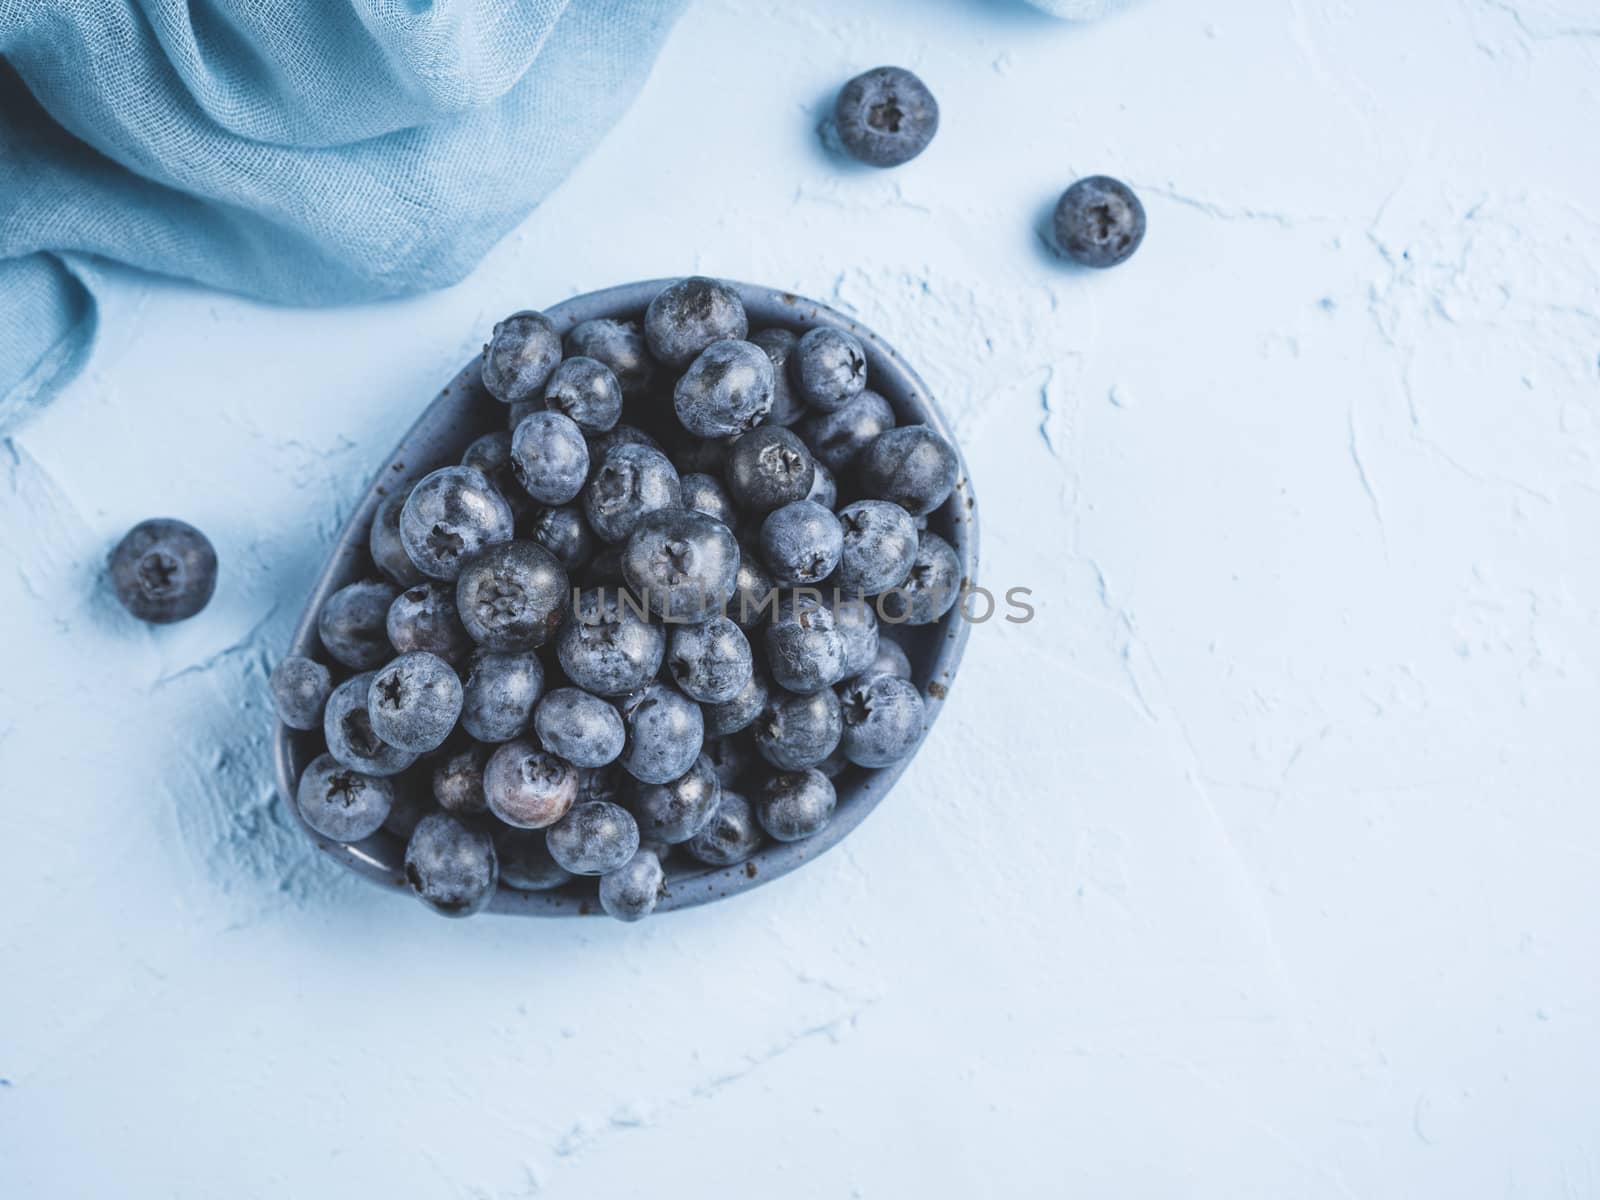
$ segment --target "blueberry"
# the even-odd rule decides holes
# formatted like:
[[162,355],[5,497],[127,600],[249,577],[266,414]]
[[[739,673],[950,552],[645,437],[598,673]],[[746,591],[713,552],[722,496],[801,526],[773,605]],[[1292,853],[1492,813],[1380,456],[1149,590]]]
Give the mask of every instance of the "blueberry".
[[460,723],[463,730],[477,740],[489,743],[505,742],[524,734],[528,728],[544,683],[543,668],[533,653],[504,653],[480,649],[468,659],[463,680],[463,702]]
[[801,589],[783,596],[765,635],[769,669],[773,680],[781,687],[795,693],[806,694],[827,688],[844,677],[846,647],[844,637],[837,627],[835,612],[813,593]]
[[858,476],[864,493],[868,496],[898,504],[913,516],[922,516],[932,512],[945,502],[956,484],[959,472],[959,460],[949,442],[928,426],[912,425],[886,431],[877,437],[863,452],[857,464]]
[[560,887],[571,881],[573,876],[559,865],[549,853],[545,831],[522,829],[498,824],[492,834],[499,865],[500,881],[512,888],[525,891],[545,891]]
[[519,520],[533,507],[532,500],[521,486],[516,474],[512,450],[513,440],[512,433],[505,430],[497,430],[483,435],[468,446],[460,461],[461,465],[480,470],[512,510],[514,519]]
[[473,742],[446,757],[435,766],[431,780],[434,800],[446,811],[459,816],[478,815],[487,811],[484,781],[485,768],[494,747]]
[[844,643],[843,667],[840,678],[847,679],[865,672],[877,656],[879,641],[879,621],[871,604],[861,598],[843,597],[833,602],[832,611],[836,627]]
[[375,677],[374,671],[352,676],[334,689],[325,707],[323,724],[324,738],[329,753],[344,767],[367,774],[386,777],[396,775],[410,767],[418,755],[391,745],[379,738],[373,729],[369,711],[369,686]]
[[562,623],[569,585],[568,575],[555,556],[538,543],[519,541],[494,545],[469,561],[462,569],[457,585],[456,604],[466,630],[477,643],[487,649],[502,651],[524,651],[543,645]]
[[327,667],[306,657],[295,655],[284,658],[273,670],[269,683],[278,717],[285,726],[298,730],[312,730],[321,727],[324,708],[333,687],[331,674]]
[[633,777],[643,783],[663,783],[677,778],[689,770],[702,749],[704,729],[702,713],[698,705],[675,690],[660,683],[651,683],[628,696],[621,705],[629,739],[619,764]]
[[885,431],[893,428],[895,423],[893,411],[887,400],[877,393],[868,389],[835,412],[814,414],[798,424],[795,429],[807,443],[815,459],[837,475],[845,472],[865,448]]
[[880,500],[861,500],[846,506],[837,514],[844,534],[837,578],[840,586],[849,594],[874,595],[904,582],[916,557],[918,534],[914,519],[899,504]]
[[743,775],[750,769],[754,757],[751,746],[747,739],[734,736],[711,738],[706,742],[703,753],[710,762],[723,788],[734,787]]
[[837,483],[831,470],[821,461],[813,460],[814,472],[812,486],[804,498],[815,502],[831,510],[836,507],[838,498]]
[[546,829],[563,817],[577,801],[578,769],[565,759],[538,748],[527,740],[519,739],[498,746],[489,758],[484,774],[484,792],[489,811],[506,823],[521,828]]
[[844,724],[840,747],[852,763],[866,767],[884,767],[904,757],[914,749],[924,730],[924,704],[921,694],[911,682],[893,675],[884,674],[855,680],[844,689],[841,702]]
[[707,735],[722,737],[744,729],[754,722],[768,702],[770,691],[769,683],[760,669],[754,669],[749,679],[737,694],[726,702],[707,704],[703,710],[703,721]]
[[736,538],[724,524],[697,511],[679,508],[655,511],[639,519],[628,538],[621,564],[625,581],[653,615],[675,623],[699,623],[717,614],[734,593],[740,553]]
[[761,526],[760,545],[763,562],[781,584],[814,584],[828,577],[839,563],[844,535],[839,520],[831,511],[812,501],[800,500],[777,509],[768,515]]
[[214,594],[217,577],[217,557],[209,540],[197,528],[176,519],[148,519],[131,528],[109,555],[109,573],[113,590],[124,609],[140,620],[161,625],[193,617],[207,605]]
[[918,536],[918,551],[911,570],[902,584],[883,593],[879,601],[881,616],[890,624],[928,625],[942,618],[956,602],[961,591],[960,564],[955,552],[943,538],[923,530]]
[[721,797],[721,781],[711,760],[702,752],[681,777],[663,783],[639,784],[629,806],[637,821],[641,837],[669,844],[677,844],[687,841],[700,831],[711,818]]
[[790,330],[782,328],[768,328],[752,334],[748,340],[766,352],[774,367],[774,394],[772,407],[762,421],[764,425],[789,426],[805,415],[805,407],[790,380],[788,364],[799,342],[798,336]]
[[598,890],[601,905],[609,916],[625,922],[636,922],[651,914],[664,890],[664,872],[658,855],[650,849],[640,848],[624,865],[602,876]]
[[591,478],[598,472],[608,452],[614,447],[624,445],[641,445],[665,455],[665,449],[656,439],[635,425],[620,423],[607,432],[588,439],[591,467]]
[[439,748],[455,728],[463,704],[463,688],[454,670],[441,657],[421,650],[400,655],[374,675],[369,688],[369,717],[374,734],[389,745],[418,755]]
[[681,483],[676,469],[660,450],[637,444],[620,444],[607,449],[601,466],[583,492],[584,511],[592,529],[603,541],[622,542],[646,513],[681,506]]
[[674,681],[683,692],[696,701],[715,704],[731,700],[743,690],[751,678],[753,657],[749,642],[736,623],[725,616],[717,616],[701,624],[682,626],[672,632],[665,661]]
[[622,800],[625,789],[631,790],[632,782],[614,763],[597,768],[579,768],[578,801],[603,800],[619,804]]
[[597,768],[615,761],[624,749],[626,733],[621,715],[612,704],[578,688],[562,688],[550,692],[539,704],[534,716],[534,726],[539,740],[546,750],[563,758],[580,768]]
[[480,471],[471,467],[454,466],[439,469],[424,477],[412,491],[402,510],[399,529],[405,550],[420,571],[433,579],[455,580],[464,562],[488,546],[512,540],[514,516],[507,502]]
[[625,399],[645,395],[653,381],[656,367],[637,321],[621,321],[608,318],[595,318],[580,323],[571,330],[566,339],[566,352],[571,357],[587,357],[604,364],[613,374]]
[[531,399],[515,403],[508,406],[508,418],[506,429],[513,433],[526,417],[536,412],[546,411],[543,401],[542,394],[536,399]]
[[740,794],[725,790],[711,819],[701,831],[685,845],[688,852],[699,861],[711,866],[730,866],[747,860],[760,846],[762,834],[747,800]]
[[561,341],[549,319],[538,311],[522,311],[509,316],[494,326],[490,342],[483,349],[480,372],[484,386],[498,400],[508,405],[540,397],[550,376],[562,359]]
[[456,610],[455,588],[438,581],[426,581],[404,591],[391,604],[386,617],[387,637],[397,652],[427,651],[455,664],[472,650],[473,644]]
[[582,513],[575,505],[550,507],[541,507],[535,513],[529,525],[529,537],[552,553],[569,574],[586,564],[594,553],[595,539]]
[[748,322],[743,303],[735,291],[718,281],[702,277],[689,277],[669,285],[650,302],[645,315],[644,332],[649,348],[656,359],[676,369],[686,366],[711,344],[721,339],[743,339],[748,331]]
[[912,668],[905,650],[892,638],[880,632],[877,652],[872,662],[859,674],[858,678],[869,678],[875,675],[887,674],[908,680],[912,678]]
[[576,805],[547,831],[547,846],[553,858],[564,869],[576,875],[602,875],[616,870],[631,859],[639,848],[640,835],[633,816],[619,805],[601,801],[591,801]]
[[840,743],[843,723],[839,698],[830,686],[805,696],[775,690],[752,727],[757,751],[768,763],[783,770],[800,770],[814,766],[827,758]]
[[798,435],[782,426],[763,426],[743,435],[734,442],[723,467],[730,494],[741,508],[763,513],[805,498],[812,488],[815,472],[812,456]]
[[665,632],[658,626],[648,624],[631,599],[624,601],[618,589],[603,588],[580,591],[574,610],[557,636],[556,651],[563,670],[572,682],[587,691],[604,696],[617,696],[632,692],[654,677],[661,664],[665,649]]
[[674,390],[674,409],[683,428],[700,437],[709,438],[738,434],[756,427],[772,408],[775,378],[771,361],[762,349],[746,341],[728,340],[713,343],[702,352],[679,379]]
[[682,504],[684,508],[700,512],[732,529],[737,519],[733,501],[724,487],[714,476],[702,473],[690,473],[682,476],[681,483]]
[[329,655],[342,665],[359,670],[375,667],[393,655],[386,631],[387,614],[397,595],[395,589],[387,583],[374,580],[361,580],[343,587],[327,598],[318,614],[318,632],[322,645]]
[[381,502],[375,512],[369,534],[369,550],[376,569],[393,583],[403,588],[422,582],[426,577],[419,571],[406,552],[400,537],[399,526],[400,518],[408,493],[392,493]]
[[827,776],[815,769],[777,773],[766,781],[755,807],[757,819],[767,834],[778,841],[789,842],[801,840],[820,832],[831,821],[837,802],[835,788]]
[[1122,263],[1137,250],[1145,235],[1146,215],[1140,199],[1123,183],[1107,176],[1093,176],[1074,182],[1061,196],[1054,211],[1053,232],[1057,247],[1077,263],[1092,268],[1107,268]]
[[436,813],[423,818],[409,838],[405,856],[404,874],[413,892],[434,911],[449,917],[467,917],[485,908],[493,897],[498,877],[498,863],[491,834],[470,827],[449,814]]
[[512,454],[513,472],[526,493],[542,504],[554,505],[564,504],[576,498],[587,480],[590,466],[588,445],[579,426],[569,417],[560,412],[547,411],[531,413],[517,427],[513,435]]
[[740,562],[735,577],[735,590],[727,607],[728,615],[746,631],[761,627],[775,610],[777,599],[776,583],[759,561],[759,548],[743,541],[740,548]]
[[867,379],[867,363],[864,348],[859,340],[846,331],[821,325],[808,331],[800,338],[796,351],[788,363],[792,380],[800,396],[808,406],[824,412],[834,412],[864,391]]
[[382,828],[391,810],[394,798],[394,787],[390,779],[363,774],[341,765],[330,754],[321,754],[306,767],[299,780],[296,795],[297,807],[306,824],[317,833],[335,842],[350,843],[367,838]]
[[545,403],[548,410],[568,416],[585,434],[600,433],[613,427],[620,418],[623,402],[622,390],[614,373],[604,364],[592,358],[579,356],[567,359],[556,368],[545,389]]
[[901,67],[877,67],[853,78],[841,90],[834,105],[834,127],[845,150],[858,161],[878,168],[902,165],[919,155],[933,139],[939,127],[939,108],[931,92],[917,76]]
[[834,780],[850,766],[841,749],[837,747],[830,755],[812,768],[818,771],[830,780]]

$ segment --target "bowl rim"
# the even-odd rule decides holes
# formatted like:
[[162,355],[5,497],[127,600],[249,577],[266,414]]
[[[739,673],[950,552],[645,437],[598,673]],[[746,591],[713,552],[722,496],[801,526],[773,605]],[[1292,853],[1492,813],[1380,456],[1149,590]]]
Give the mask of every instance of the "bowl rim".
[[[913,655],[914,677],[924,697],[927,718],[915,748],[896,764],[868,772],[852,767],[843,775],[835,817],[823,831],[801,842],[768,841],[747,861],[728,867],[673,872],[688,861],[679,853],[669,860],[667,887],[655,911],[659,913],[697,906],[744,892],[786,875],[840,843],[879,805],[920,750],[937,721],[966,647],[971,623],[961,617],[961,599],[938,623],[921,627],[894,627],[903,645],[911,629],[931,645],[931,660],[921,665]],[[316,618],[327,596],[354,579],[374,576],[367,550],[369,521],[382,501],[438,467],[457,461],[466,445],[487,430],[505,428],[506,406],[489,396],[479,380],[476,355],[435,396],[381,464],[334,541],[311,588],[286,653],[321,657]],[[928,526],[952,545],[960,565],[963,590],[978,581],[978,506],[965,459],[949,421],[918,374],[886,340],[854,318],[792,291],[723,279],[742,299],[753,329],[781,326],[797,331],[825,325],[848,331],[861,341],[867,353],[871,389],[888,399],[899,425],[926,424],[942,435],[957,452],[958,482],[948,501],[928,517]],[[292,817],[317,847],[354,872],[393,891],[411,892],[403,873],[403,847],[396,836],[382,832],[352,845],[331,841],[305,826],[294,797],[300,770],[321,743],[321,731],[300,732],[275,723],[273,750],[279,791]],[[627,283],[577,295],[542,310],[563,338],[577,324],[594,318],[639,319],[652,298],[682,276]],[[522,891],[501,883],[485,911],[530,916],[583,916],[603,913],[586,880],[587,894],[578,894],[571,885],[545,892]]]

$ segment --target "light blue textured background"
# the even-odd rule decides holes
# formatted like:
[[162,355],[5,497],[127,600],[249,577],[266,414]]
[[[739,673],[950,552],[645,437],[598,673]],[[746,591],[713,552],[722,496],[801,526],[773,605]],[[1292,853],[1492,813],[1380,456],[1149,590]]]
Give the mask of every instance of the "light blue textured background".
[[[0,612],[5,620],[0,750],[6,832],[0,843],[0,1196],[170,1197],[975,1196],[1538,1198],[1600,1194],[1593,1082],[1599,1076],[1600,750],[1600,164],[1584,137],[1599,124],[1600,25],[1581,0],[1142,4],[1092,27],[1061,26],[1010,2],[703,0],[680,23],[635,107],[572,177],[461,285],[424,298],[329,313],[279,309],[114,274],[102,289],[102,340],[79,382],[0,448]],[[262,687],[328,539],[382,454],[504,311],[620,281],[691,269],[782,284],[852,309],[916,361],[958,423],[984,509],[987,581],[1036,589],[1038,621],[979,629],[939,727],[893,797],[834,855],[747,898],[640,926],[439,920],[311,858],[272,793]],[[212,532],[227,568],[215,603],[187,626],[152,632],[125,619],[95,585],[103,553],[128,524],[153,512],[185,516]],[[842,77],[886,59],[915,67],[939,93],[946,123],[928,155],[892,175],[842,169],[817,151],[810,128]],[[1114,273],[1078,275],[1040,253],[1032,226],[1067,179],[1092,170],[1128,177],[1147,199],[1152,231],[1139,257]]]

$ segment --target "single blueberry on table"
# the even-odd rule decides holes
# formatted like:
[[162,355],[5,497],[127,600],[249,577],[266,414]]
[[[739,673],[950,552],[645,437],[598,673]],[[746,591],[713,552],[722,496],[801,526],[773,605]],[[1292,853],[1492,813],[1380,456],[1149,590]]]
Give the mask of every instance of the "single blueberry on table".
[[720,799],[722,788],[721,780],[711,760],[703,752],[694,761],[689,770],[679,777],[664,783],[638,785],[628,806],[635,817],[642,838],[669,844],[677,844],[687,841],[700,831],[711,818]]
[[322,836],[341,843],[356,842],[370,836],[383,827],[393,805],[395,790],[391,780],[364,774],[347,768],[325,753],[312,760],[301,775],[296,792],[296,805],[306,825]]
[[849,504],[837,513],[844,537],[838,571],[838,585],[848,594],[873,595],[899,585],[910,572],[917,553],[918,533],[913,517],[895,502],[868,499]]
[[724,790],[715,812],[704,828],[684,846],[692,857],[703,863],[713,866],[730,866],[745,861],[760,847],[762,832],[745,797],[735,792]]
[[495,828],[492,835],[499,864],[499,876],[502,883],[514,889],[525,891],[545,891],[560,887],[571,881],[573,876],[559,865],[549,853],[545,830],[521,829],[501,824]]
[[815,584],[827,578],[838,565],[843,545],[843,533],[839,520],[831,511],[812,501],[800,500],[788,504],[770,513],[762,523],[760,537],[762,560],[775,579],[784,584]]
[[562,357],[561,341],[549,319],[538,311],[523,311],[511,315],[494,325],[490,342],[483,349],[480,371],[484,386],[499,402],[511,404],[538,398]]
[[588,478],[590,465],[588,445],[579,426],[569,417],[556,410],[531,413],[515,429],[512,445],[512,471],[525,492],[540,503],[550,505],[566,504],[577,497]]
[[515,520],[520,520],[533,506],[532,500],[520,484],[515,472],[512,452],[513,434],[506,430],[496,430],[479,437],[463,453],[460,465],[480,470],[511,508]]
[[764,513],[805,498],[811,491],[815,476],[815,466],[812,456],[799,436],[787,428],[769,425],[760,427],[739,437],[733,444],[723,468],[729,492],[740,507],[758,513]]
[[531,650],[546,643],[562,622],[568,597],[569,576],[555,556],[536,542],[513,541],[490,547],[466,563],[457,582],[456,605],[468,634],[483,648],[505,652]]
[[324,739],[329,753],[343,766],[365,774],[384,777],[396,775],[413,765],[419,755],[384,742],[373,730],[369,708],[369,687],[377,673],[369,671],[352,677],[334,689],[325,707],[323,723]]
[[636,922],[650,915],[663,892],[664,873],[659,856],[652,849],[641,847],[625,864],[601,877],[598,890],[601,905],[605,912],[615,919],[626,922]]
[[743,433],[756,427],[772,408],[776,380],[771,361],[763,349],[743,340],[729,340],[712,343],[696,358],[674,388],[674,409],[683,428],[702,438],[713,438]]
[[813,460],[814,472],[812,486],[803,499],[811,500],[831,510],[836,507],[838,498],[837,483],[831,469],[820,461]]
[[735,577],[735,590],[727,605],[727,615],[747,631],[761,628],[774,613],[778,599],[776,582],[760,563],[759,547],[746,540],[740,543],[740,562]]
[[790,330],[776,327],[758,331],[750,335],[748,340],[766,352],[774,367],[774,394],[772,407],[762,421],[764,425],[789,426],[805,415],[805,405],[796,392],[789,375],[789,362],[799,342],[798,336]]
[[546,750],[563,758],[580,768],[597,768],[615,761],[621,754],[627,738],[622,716],[611,703],[578,688],[562,688],[550,692],[539,704],[534,715],[534,726],[539,740]]
[[561,867],[575,875],[596,876],[615,871],[633,858],[639,847],[640,835],[633,816],[619,805],[601,801],[591,801],[574,805],[564,817],[550,828],[547,834],[547,846],[552,856]]
[[214,592],[217,578],[217,555],[209,540],[196,527],[175,519],[149,519],[131,528],[109,555],[109,573],[113,591],[124,608],[139,620],[157,624],[173,623],[194,616],[208,604]]
[[566,359],[555,370],[545,389],[545,402],[547,409],[568,416],[586,434],[596,434],[611,429],[620,418],[623,404],[623,393],[615,374],[604,364],[593,358],[579,356]]
[[403,588],[422,582],[426,577],[419,571],[406,552],[400,536],[399,526],[401,513],[409,492],[390,493],[380,504],[375,512],[369,534],[369,551],[375,566],[391,582]]
[[734,699],[749,682],[753,667],[753,655],[748,639],[735,622],[725,616],[717,616],[703,623],[678,627],[670,635],[666,663],[674,681],[687,696],[702,703],[718,704]]
[[863,767],[884,767],[904,757],[914,749],[924,730],[924,703],[920,692],[910,681],[893,675],[884,674],[855,679],[843,689],[841,703],[844,725],[840,747],[848,760]]
[[863,679],[882,674],[893,675],[909,681],[912,677],[912,670],[909,658],[899,643],[892,638],[880,632],[877,652],[871,663],[857,675]]
[[563,671],[576,686],[601,696],[618,696],[633,692],[655,676],[662,662],[666,640],[663,628],[648,623],[631,597],[625,601],[618,589],[607,587],[580,591],[572,613],[557,636],[556,651]]
[[817,461],[837,475],[845,472],[868,445],[884,432],[894,427],[895,420],[892,408],[884,397],[868,389],[832,413],[817,413],[804,419],[796,427]]
[[837,802],[836,790],[829,778],[816,769],[778,773],[766,781],[755,805],[757,820],[768,835],[781,842],[798,841],[820,832],[831,821]]
[[759,668],[754,668],[749,679],[737,694],[726,702],[706,704],[703,708],[703,721],[707,736],[723,737],[747,728],[757,718],[768,702],[770,691],[769,681]]
[[681,482],[677,470],[662,451],[640,444],[624,443],[609,447],[599,468],[582,493],[584,511],[592,530],[603,541],[614,543],[623,541],[642,517],[650,512],[681,506]]
[[643,601],[650,613],[671,623],[699,623],[718,613],[734,593],[740,553],[734,534],[722,523],[695,510],[676,508],[648,513],[637,522],[628,537],[621,563],[624,579],[636,597]]
[[879,643],[879,622],[873,607],[868,601],[858,597],[839,597],[831,606],[836,628],[844,643],[843,663],[840,678],[847,679],[864,672],[877,656]]
[[569,357],[586,357],[604,364],[613,374],[625,398],[631,399],[646,394],[655,377],[656,365],[651,357],[642,331],[636,321],[624,321],[607,318],[594,318],[580,323],[569,332],[566,339],[566,351]]
[[321,727],[324,708],[333,687],[331,674],[327,667],[304,656],[294,655],[285,658],[274,668],[269,683],[279,720],[287,727],[298,730],[312,730]]
[[737,293],[721,282],[703,277],[689,277],[669,285],[650,302],[645,315],[644,332],[650,351],[657,360],[675,368],[684,368],[710,345],[722,339],[743,339],[748,331],[748,321],[744,306]]
[[369,718],[374,735],[387,744],[419,755],[441,747],[457,724],[463,703],[463,686],[451,666],[440,657],[422,650],[403,654],[376,672],[369,686]]
[[789,363],[792,381],[804,402],[812,408],[825,412],[837,411],[863,391],[867,381],[867,363],[864,349],[860,341],[847,332],[827,325],[809,329],[799,340],[797,348]]
[[681,495],[683,508],[700,512],[725,525],[731,529],[738,520],[733,500],[726,489],[714,476],[702,473],[689,473],[681,476]]
[[431,578],[453,581],[459,574],[463,563],[486,547],[512,540],[515,518],[506,500],[479,469],[456,466],[438,469],[421,479],[404,504],[399,522],[402,545],[418,569]]
[[626,747],[619,761],[623,769],[641,783],[665,783],[686,773],[701,752],[704,734],[703,716],[699,706],[674,689],[658,682],[649,684],[628,696],[621,704],[628,737]]
[[918,156],[929,144],[939,128],[939,108],[930,90],[914,73],[899,67],[882,66],[857,75],[842,88],[834,104],[833,124],[843,148],[856,160],[873,167],[896,167]]
[[932,512],[945,502],[956,484],[959,473],[959,462],[954,449],[943,437],[926,425],[912,425],[889,430],[878,436],[863,452],[857,464],[858,479],[866,496],[897,503],[913,516],[923,516]]
[[538,748],[527,740],[519,739],[498,746],[489,758],[484,774],[484,792],[489,811],[505,823],[521,828],[540,829],[549,827],[564,816],[578,799],[578,769],[565,759]]
[[775,690],[753,724],[753,734],[757,752],[770,764],[783,770],[800,770],[814,766],[826,759],[840,743],[844,723],[839,698],[830,686],[806,695],[799,695]]
[[407,843],[404,866],[405,877],[414,894],[437,913],[450,917],[466,917],[484,909],[492,899],[498,878],[498,862],[491,834],[467,825],[450,814],[435,813],[422,818]]
[[460,724],[465,733],[481,742],[500,743],[522,736],[528,728],[543,688],[543,668],[538,658],[531,652],[498,652],[481,649],[474,652],[466,662],[463,680],[463,701]]
[[435,800],[443,810],[459,816],[479,815],[487,811],[484,781],[485,769],[493,747],[474,742],[442,759],[434,768],[431,779],[432,791]]
[[807,694],[830,687],[844,677],[846,654],[845,638],[838,628],[835,611],[812,590],[798,589],[783,595],[764,636],[771,678],[782,688],[798,694]]
[[926,625],[941,619],[958,600],[962,585],[960,562],[955,552],[942,537],[925,530],[919,533],[917,554],[907,578],[898,586],[883,593],[878,601],[881,617],[889,624]]
[[1052,229],[1057,247],[1075,262],[1090,268],[1107,268],[1120,264],[1137,250],[1145,235],[1146,217],[1142,202],[1124,183],[1106,176],[1093,176],[1076,181],[1061,195],[1054,212]]
[[580,509],[574,505],[537,508],[529,523],[528,533],[532,540],[551,552],[570,574],[585,565],[594,553],[595,539]]
[[388,613],[397,596],[396,590],[387,583],[374,580],[361,580],[341,588],[326,599],[318,615],[318,632],[322,645],[329,655],[342,665],[359,670],[371,669],[393,656],[386,629]]
[[397,652],[427,651],[455,664],[472,651],[473,644],[456,610],[455,588],[443,582],[430,580],[407,589],[392,602],[386,617],[386,630],[389,641]]

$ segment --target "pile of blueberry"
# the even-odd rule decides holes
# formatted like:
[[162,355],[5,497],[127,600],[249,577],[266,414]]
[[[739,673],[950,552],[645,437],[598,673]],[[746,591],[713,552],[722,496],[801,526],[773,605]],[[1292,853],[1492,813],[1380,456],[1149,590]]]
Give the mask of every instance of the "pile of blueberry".
[[739,295],[720,281],[696,277],[675,282],[656,295],[641,321],[585,320],[562,340],[543,313],[520,311],[497,324],[480,360],[483,387],[509,409],[509,430],[485,433],[462,457],[378,506],[370,531],[373,574],[332,594],[318,616],[325,663],[294,656],[277,667],[271,683],[280,719],[293,729],[322,731],[326,749],[303,770],[295,800],[306,825],[327,839],[348,844],[385,830],[407,839],[404,873],[416,895],[441,914],[464,917],[485,907],[497,886],[544,891],[596,876],[601,907],[623,921],[648,916],[666,886],[669,853],[717,868],[745,862],[768,838],[789,842],[817,835],[833,818],[839,772],[886,767],[912,752],[924,731],[924,702],[903,649],[884,628],[938,622],[956,602],[962,583],[955,550],[925,524],[957,484],[957,453],[929,426],[896,426],[889,402],[868,388],[867,355],[858,339],[833,327],[751,330]]

